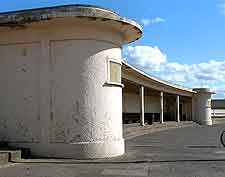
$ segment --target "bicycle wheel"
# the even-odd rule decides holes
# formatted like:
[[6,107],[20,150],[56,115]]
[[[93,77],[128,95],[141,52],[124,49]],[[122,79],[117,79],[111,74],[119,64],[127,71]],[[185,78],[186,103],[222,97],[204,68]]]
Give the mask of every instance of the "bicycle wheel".
[[221,133],[220,138],[221,143],[225,148],[225,130]]

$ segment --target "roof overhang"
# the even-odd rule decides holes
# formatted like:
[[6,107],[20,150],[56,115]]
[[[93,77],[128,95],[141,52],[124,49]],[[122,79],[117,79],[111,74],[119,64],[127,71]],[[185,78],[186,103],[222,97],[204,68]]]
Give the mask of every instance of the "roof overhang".
[[194,96],[192,95],[198,92],[192,90],[192,89],[181,86],[174,84],[168,82],[160,79],[154,76],[148,74],[140,70],[124,61],[123,60],[122,74],[122,78],[130,80],[133,82],[135,82],[138,84],[143,85],[147,87],[151,88],[155,90],[161,91],[173,94],[181,95],[186,96]]
[[134,21],[126,18],[122,17],[116,13],[110,10],[96,6],[76,4],[74,5],[69,5],[50,7],[24,10],[0,13],[0,27],[11,27],[27,25],[31,23],[45,21],[50,21],[54,19],[70,18],[71,20],[80,19],[84,19],[88,20],[92,22],[104,24],[104,26],[108,26],[116,29],[120,32],[123,37],[123,43],[129,43],[134,41],[138,39],[142,36],[142,30],[141,26]]

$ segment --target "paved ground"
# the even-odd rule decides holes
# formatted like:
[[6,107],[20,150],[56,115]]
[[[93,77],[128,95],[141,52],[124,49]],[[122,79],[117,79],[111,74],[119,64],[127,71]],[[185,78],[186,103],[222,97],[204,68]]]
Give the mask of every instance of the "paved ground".
[[225,177],[225,149],[220,145],[219,138],[219,133],[225,128],[225,124],[217,124],[212,127],[190,127],[168,130],[141,136],[130,139],[126,141],[127,152],[124,156],[117,158],[84,162],[86,161],[64,160],[57,159],[47,160],[42,159],[32,160],[28,160],[6,166],[0,168],[0,177],[67,177],[84,176],[88,177],[97,176],[121,176],[125,177],[140,176],[175,177],[179,176],[190,177]]
[[[174,129],[188,127],[200,127],[198,124],[191,121],[179,122],[171,121],[169,122],[165,122],[164,124],[158,123],[160,122],[155,122],[151,125],[145,125],[144,127],[140,126],[140,123],[126,124],[123,125],[123,136],[126,140],[128,139],[132,139],[135,137],[147,134],[151,134],[156,132],[160,132],[162,131]],[[225,120],[224,121],[225,123]],[[218,121],[217,122],[218,124]]]

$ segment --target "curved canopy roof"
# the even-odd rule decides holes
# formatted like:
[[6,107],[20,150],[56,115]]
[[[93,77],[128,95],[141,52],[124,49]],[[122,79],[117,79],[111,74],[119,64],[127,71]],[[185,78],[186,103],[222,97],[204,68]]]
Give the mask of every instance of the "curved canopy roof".
[[134,21],[121,16],[114,12],[108,9],[103,8],[98,6],[87,5],[77,4],[72,4],[74,5],[69,5],[50,7],[24,10],[0,13],[0,26],[10,26],[25,25],[30,23],[35,22],[50,20],[58,18],[69,18],[67,17],[84,18],[89,19],[93,22],[94,21],[97,23],[102,23],[111,27],[115,27],[123,36],[123,43],[129,43],[134,41],[138,39],[142,36],[142,30],[141,26]]
[[193,89],[188,88],[178,85],[162,80],[154,76],[148,74],[140,70],[135,67],[124,61],[123,62],[123,72],[122,77],[126,79],[131,80],[134,82],[136,82],[150,88],[152,88],[156,90],[174,94],[186,96],[191,96],[195,93],[197,93],[198,92],[191,90]]

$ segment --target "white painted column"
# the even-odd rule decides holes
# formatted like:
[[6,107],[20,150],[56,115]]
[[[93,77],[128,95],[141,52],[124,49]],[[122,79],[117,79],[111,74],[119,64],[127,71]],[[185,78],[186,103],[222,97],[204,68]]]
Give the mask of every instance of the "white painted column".
[[179,109],[180,99],[178,94],[176,97],[176,110],[177,112],[176,117],[176,121],[179,122],[180,122],[180,110]]
[[160,123],[161,123],[165,122],[163,120],[163,92],[161,92],[160,95],[160,111],[161,109],[160,114]]
[[195,115],[195,96],[193,94],[192,101],[192,121],[196,122]]
[[211,95],[215,92],[213,92],[208,88],[194,88],[196,89],[192,89],[197,92],[196,93],[194,96],[195,106],[195,121],[200,124],[203,125],[212,125],[211,112]]
[[144,107],[144,86],[141,86],[140,89],[140,122],[141,126],[144,126],[145,125],[144,112],[145,114]]

